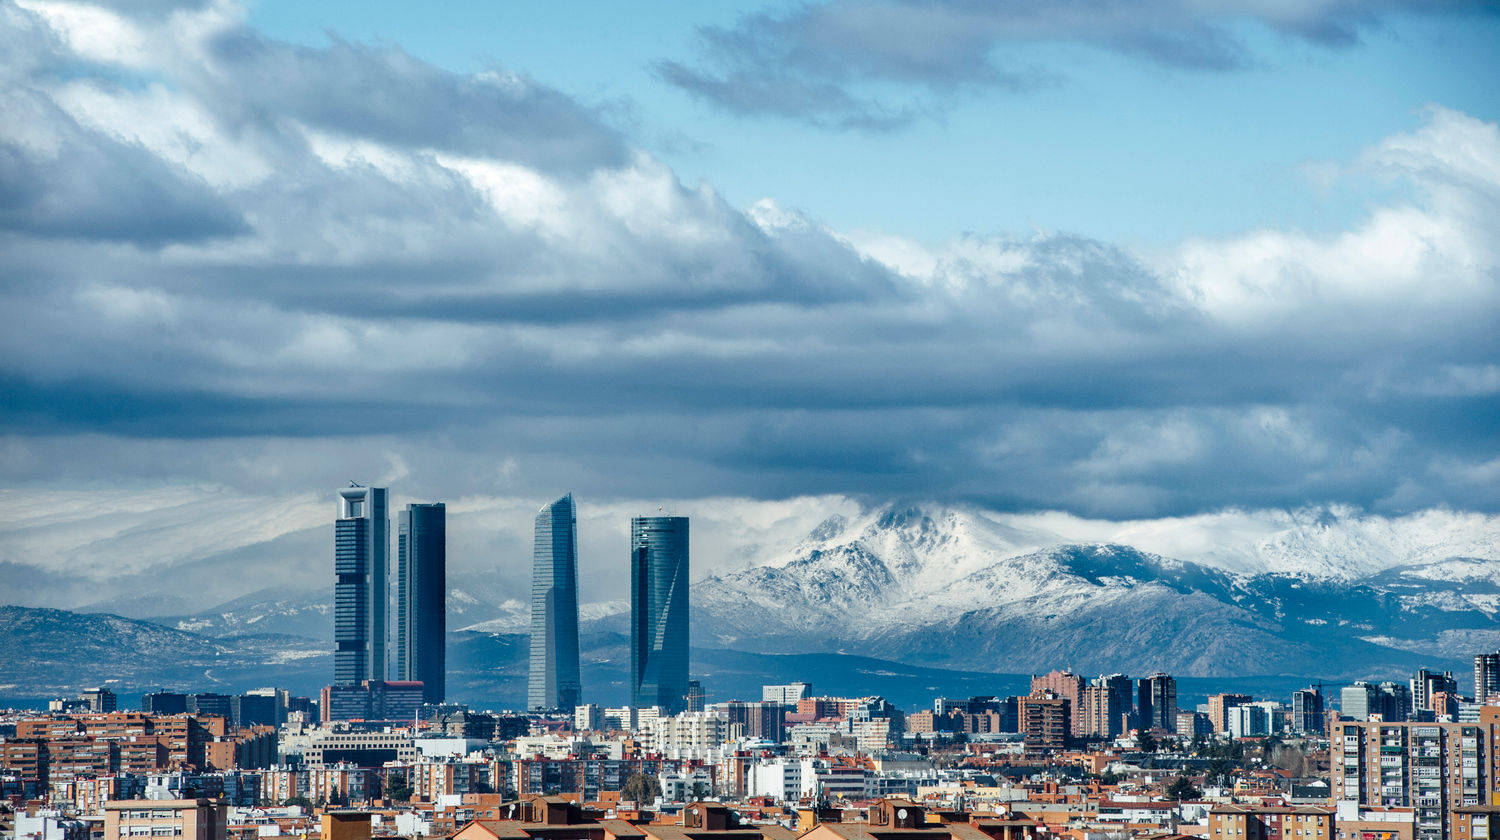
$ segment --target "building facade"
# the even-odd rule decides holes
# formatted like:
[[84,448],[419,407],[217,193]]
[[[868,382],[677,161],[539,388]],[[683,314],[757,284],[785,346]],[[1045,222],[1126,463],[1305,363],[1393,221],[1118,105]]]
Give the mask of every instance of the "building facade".
[[1177,695],[1175,679],[1169,675],[1158,673],[1140,679],[1137,684],[1137,700],[1136,705],[1140,729],[1158,729],[1170,732],[1175,730],[1177,711]]
[[633,517],[631,532],[631,594],[632,616],[631,646],[632,706],[659,706],[669,714],[685,710],[688,685],[689,559],[689,521],[685,516]]
[[535,519],[531,607],[530,662],[528,689],[528,708],[535,710],[570,709],[581,704],[581,684],[579,662],[576,507],[569,494],[541,508]]
[[389,546],[388,494],[385,488],[350,486],[339,490],[339,516],[335,524],[335,665],[334,684],[339,685],[356,685],[364,681],[382,681],[386,680]]
[[1492,714],[1479,724],[1336,720],[1330,744],[1334,802],[1373,808],[1413,808],[1416,840],[1461,840],[1454,831],[1454,809],[1489,804],[1500,791],[1496,781],[1495,757],[1500,749],[1500,727]]
[[397,681],[422,682],[424,703],[439,704],[445,701],[446,643],[445,597],[446,593],[446,516],[444,503],[410,504],[398,514],[397,667]]

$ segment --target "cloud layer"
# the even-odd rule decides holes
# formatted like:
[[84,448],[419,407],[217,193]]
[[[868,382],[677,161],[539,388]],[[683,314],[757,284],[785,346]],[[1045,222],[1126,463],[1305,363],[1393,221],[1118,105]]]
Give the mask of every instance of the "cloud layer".
[[1248,24],[1324,48],[1342,48],[1358,43],[1362,31],[1395,14],[1493,12],[1494,4],[1481,0],[1441,3],[1413,0],[1280,2],[1273,0],[1204,3],[1191,0],[1145,0],[1126,4],[1077,0],[834,0],[796,4],[786,11],[745,15],[732,27],[702,27],[699,32],[701,60],[695,63],[663,59],[655,68],[660,79],[735,113],[786,117],[822,127],[883,131],[944,110],[960,95],[978,89],[1022,90],[1057,82],[1066,71],[1016,56],[1018,48],[1051,44],[1084,45],[1171,68],[1217,72],[1242,69],[1257,61],[1240,32]]
[[[324,48],[292,47],[254,33],[230,4],[118,11],[60,2],[0,3],[0,112],[20,117],[0,122],[0,474],[11,486],[211,483],[249,494],[311,493],[355,478],[433,500],[491,493],[541,499],[571,489],[591,498],[797,497],[806,494],[969,499],[1005,509],[1060,509],[1087,516],[1142,517],[1333,502],[1393,513],[1440,506],[1491,511],[1500,506],[1500,369],[1496,349],[1500,128],[1435,106],[1412,132],[1382,140],[1345,166],[1348,179],[1390,181],[1395,197],[1351,230],[1326,236],[1271,229],[1144,254],[1074,235],[974,236],[931,247],[878,232],[834,231],[767,200],[742,213],[706,185],[689,187],[586,107],[520,73],[451,74],[394,49],[336,41]],[[1338,41],[1309,13],[1275,24]]]

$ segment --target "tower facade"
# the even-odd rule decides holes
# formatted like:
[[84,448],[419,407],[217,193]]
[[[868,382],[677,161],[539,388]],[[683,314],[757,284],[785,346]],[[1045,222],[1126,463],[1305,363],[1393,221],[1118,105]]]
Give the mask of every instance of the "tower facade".
[[1482,653],[1474,656],[1474,701],[1478,703],[1484,703],[1489,695],[1500,691],[1500,653]]
[[397,557],[398,578],[397,593],[397,679],[403,681],[419,681],[423,683],[423,702],[437,704],[445,701],[446,639],[445,595],[446,591],[446,517],[444,503],[410,504],[398,514]]
[[535,710],[572,709],[581,704],[581,685],[579,663],[576,512],[573,497],[569,494],[541,508],[535,519],[531,612],[530,665],[528,688],[528,708]]
[[1169,675],[1159,673],[1139,679],[1136,704],[1141,728],[1146,729],[1159,729],[1169,732],[1175,732],[1177,709],[1175,679]]
[[389,525],[387,492],[385,488],[350,486],[339,490],[339,516],[335,524],[335,667],[334,684],[339,685],[357,685],[366,680],[382,681],[386,680],[389,546]]
[[686,708],[688,688],[688,645],[689,523],[686,517],[633,517],[631,532],[631,595],[632,617],[631,652],[632,706],[660,706],[665,713],[675,714]]

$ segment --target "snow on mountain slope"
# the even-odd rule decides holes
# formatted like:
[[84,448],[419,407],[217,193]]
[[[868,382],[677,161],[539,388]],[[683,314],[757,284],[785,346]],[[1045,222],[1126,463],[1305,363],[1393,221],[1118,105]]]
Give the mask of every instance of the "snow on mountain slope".
[[[1345,510],[1304,511],[1292,514],[1222,514],[1213,524],[1227,539],[1219,545],[1206,542],[1204,522],[1123,526],[1118,522],[1108,531],[1188,550],[1191,557],[1161,556],[1132,545],[1069,542],[1060,532],[1102,534],[1103,528],[1054,514],[1012,516],[960,508],[925,506],[878,509],[828,520],[775,563],[698,582],[693,590],[694,634],[703,642],[768,651],[851,650],[952,667],[996,668],[999,660],[1043,668],[1077,659],[1177,668],[1185,673],[1234,667],[1255,673],[1314,667],[1331,650],[1343,651],[1348,664],[1400,661],[1406,654],[1381,639],[1433,639],[1444,631],[1482,632],[1493,628],[1500,597],[1493,518],[1437,512],[1399,520],[1360,516]],[[1449,551],[1471,553],[1467,558],[1447,559]]]

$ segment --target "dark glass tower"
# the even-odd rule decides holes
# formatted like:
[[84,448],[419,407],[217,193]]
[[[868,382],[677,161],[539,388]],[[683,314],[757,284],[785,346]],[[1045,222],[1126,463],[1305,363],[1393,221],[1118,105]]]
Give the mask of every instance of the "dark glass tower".
[[534,553],[531,604],[530,666],[528,692],[528,708],[535,710],[572,709],[582,702],[579,663],[576,511],[572,496],[568,494],[541,509],[535,518]]
[[340,489],[340,514],[335,524],[335,685],[357,685],[366,680],[381,681],[386,680],[389,547],[389,525],[386,489],[355,486]]
[[398,514],[397,680],[423,682],[423,702],[437,704],[445,701],[445,592],[445,541],[446,527],[445,504],[410,504]]
[[674,714],[684,710],[687,704],[689,644],[688,628],[689,540],[688,517],[633,517],[631,539],[631,590],[632,624],[631,648],[632,704],[637,707],[660,706],[665,712]]

